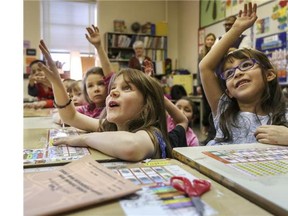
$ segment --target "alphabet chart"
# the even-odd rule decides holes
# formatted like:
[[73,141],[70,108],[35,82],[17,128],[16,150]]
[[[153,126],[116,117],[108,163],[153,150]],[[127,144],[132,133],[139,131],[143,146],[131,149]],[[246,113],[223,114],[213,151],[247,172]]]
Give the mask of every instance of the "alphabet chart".
[[45,147],[41,149],[24,149],[23,152],[23,160],[24,166],[38,164],[47,164],[63,162],[68,162],[79,159],[86,155],[90,154],[88,148],[78,147],[71,147],[67,145],[65,145],[53,146],[53,139],[56,138],[64,137],[74,135],[78,135],[78,132],[74,129],[63,128],[59,129],[50,129],[48,133],[48,141]]
[[202,152],[205,154],[241,172],[250,176],[256,177],[267,176],[273,176],[287,174],[288,172],[288,148],[283,146],[276,146],[274,147],[269,147],[261,149],[252,148],[250,149],[242,149],[228,150],[212,151]]

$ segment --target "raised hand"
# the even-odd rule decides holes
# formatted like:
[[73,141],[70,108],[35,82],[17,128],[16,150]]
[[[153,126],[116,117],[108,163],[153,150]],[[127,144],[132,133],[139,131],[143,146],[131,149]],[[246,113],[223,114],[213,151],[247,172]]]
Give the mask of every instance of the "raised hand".
[[90,35],[86,34],[85,33],[86,38],[90,43],[96,47],[100,45],[101,45],[101,39],[98,27],[95,27],[93,24],[92,27],[87,27],[86,29],[89,34]]
[[248,4],[244,4],[244,9],[239,11],[238,16],[235,22],[232,27],[241,28],[243,31],[252,26],[257,19],[257,5],[255,2],[252,6],[252,4],[250,1]]
[[42,40],[40,40],[40,42],[39,47],[47,62],[48,67],[40,63],[39,62],[39,67],[43,70],[48,80],[52,83],[56,81],[56,80],[60,80],[61,82],[61,78],[57,68],[56,64],[53,60],[47,47],[44,41]]
[[146,59],[145,59],[143,63],[144,67],[144,73],[148,75],[149,76],[153,76],[154,72],[154,67],[153,62]]

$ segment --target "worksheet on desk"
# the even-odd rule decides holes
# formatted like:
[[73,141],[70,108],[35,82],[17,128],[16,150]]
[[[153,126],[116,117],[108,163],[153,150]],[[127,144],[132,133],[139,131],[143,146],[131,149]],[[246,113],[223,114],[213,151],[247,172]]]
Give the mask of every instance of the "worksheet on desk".
[[[194,206],[189,197],[185,194],[174,189],[169,183],[171,176],[184,176],[191,180],[197,178],[177,165],[165,165],[163,166],[153,166],[130,168],[117,168],[111,169],[116,173],[131,181],[135,184],[142,185],[142,190],[124,199],[121,199],[119,203],[127,216],[138,215],[151,215],[151,211],[155,215],[169,215],[173,216],[177,215],[181,216],[182,215],[198,215]],[[215,215],[217,212],[207,204],[204,201],[205,216],[211,215]]]
[[23,162],[24,166],[45,164],[62,163],[69,162],[80,159],[85,156],[90,154],[89,149],[85,147],[76,147],[65,145],[53,146],[53,139],[58,138],[70,136],[77,135],[79,134],[76,129],[72,128],[60,128],[58,129],[52,128],[48,130],[48,140],[44,142],[43,148],[39,149],[23,149]]
[[175,157],[181,161],[185,161],[211,178],[230,188],[244,197],[254,202],[262,208],[266,208],[272,213],[276,215],[287,215],[288,211],[288,204],[287,199],[288,189],[287,185],[288,179],[288,147],[286,146],[269,145],[257,143],[251,144],[224,145],[214,146],[210,146],[196,147],[183,149],[179,148],[173,149]]

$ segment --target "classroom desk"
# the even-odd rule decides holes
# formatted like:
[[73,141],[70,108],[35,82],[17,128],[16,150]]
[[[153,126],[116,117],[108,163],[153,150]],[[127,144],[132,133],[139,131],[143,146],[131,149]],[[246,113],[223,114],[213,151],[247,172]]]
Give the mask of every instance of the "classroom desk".
[[[218,183],[210,179],[202,174],[196,170],[176,160],[172,159],[161,159],[157,160],[152,160],[146,163],[111,162],[102,164],[110,168],[119,168],[148,167],[159,166],[176,165],[183,169],[194,176],[198,178],[209,180],[211,182],[212,186],[209,192],[205,193],[201,198],[206,203],[216,211],[217,211],[217,215],[227,215],[231,216],[238,215],[240,216],[245,215],[259,215],[263,216],[271,214],[266,211],[258,206],[235,193]],[[120,205],[119,200],[112,201],[89,207],[65,214],[66,215],[75,216],[82,215],[80,216],[101,215],[115,215],[119,216],[126,215],[123,209]],[[141,214],[136,215],[154,215],[153,209],[151,212],[141,212]],[[24,175],[30,175],[34,173],[29,171],[28,173],[29,169],[25,169]],[[141,205],[145,205],[145,203],[138,203]]]
[[50,117],[52,114],[53,109],[52,108],[36,109],[27,108],[23,108],[23,113],[24,117]]
[[[49,129],[54,128],[61,128],[61,126],[57,124],[53,123],[52,115],[53,109],[36,109],[38,110],[24,108],[24,112],[23,125],[24,126],[23,131],[23,149],[43,149],[46,145],[48,141],[48,133]],[[109,156],[91,148],[88,148],[93,158],[98,161],[119,161],[119,159]],[[24,165],[27,166],[35,167],[33,166],[44,166],[55,165],[60,164],[56,162],[52,164],[38,164]]]
[[[174,157],[187,164],[220,183],[270,212],[276,215],[288,215],[288,203],[287,199],[288,189],[287,182],[288,184],[288,147],[271,145],[256,143],[254,144],[242,144],[215,146],[190,147],[184,148],[174,148],[173,153]],[[254,150],[254,152],[250,153],[248,151]],[[267,150],[271,147],[270,151]],[[283,156],[280,154],[286,154]]]
[[[48,134],[49,128],[27,128],[23,130],[24,134],[24,140],[23,145],[24,143],[24,149],[37,149],[44,148],[46,144],[48,141]],[[118,161],[120,160],[102,153],[101,152],[91,148],[88,148],[93,158],[97,161],[103,161],[101,162],[110,161]],[[39,164],[35,165],[31,165],[32,167],[37,166],[49,166],[49,164]]]
[[45,109],[32,109],[24,108],[23,111],[24,118],[23,119],[23,124],[24,128],[60,128],[61,126],[57,124],[53,123],[52,115],[53,109],[49,108]]

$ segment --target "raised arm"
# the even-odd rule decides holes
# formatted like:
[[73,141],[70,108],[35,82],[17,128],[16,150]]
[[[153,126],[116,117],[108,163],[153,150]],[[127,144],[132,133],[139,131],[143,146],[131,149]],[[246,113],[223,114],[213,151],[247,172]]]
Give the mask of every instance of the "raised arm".
[[221,88],[220,83],[218,79],[215,74],[216,69],[222,58],[226,53],[231,46],[243,32],[247,29],[252,26],[257,19],[256,11],[258,6],[255,3],[252,7],[252,3],[244,5],[244,11],[240,10],[237,18],[231,29],[227,32],[224,35],[219,42],[215,44],[212,48],[199,64],[200,74],[204,90],[209,104],[211,108],[212,114],[216,115],[217,108],[219,100],[223,92]]
[[114,72],[112,66],[101,42],[101,38],[98,27],[95,27],[93,24],[92,27],[87,27],[86,29],[89,34],[85,34],[86,38],[97,50],[100,60],[101,64],[104,74],[104,76],[108,76],[112,73]]
[[76,111],[74,106],[67,93],[55,63],[52,58],[43,40],[41,40],[39,46],[39,47],[47,62],[48,67],[40,63],[39,62],[39,67],[43,70],[47,78],[52,85],[54,96],[55,103],[60,107],[64,108],[58,108],[59,114],[62,120],[66,123],[74,127],[87,131],[97,131],[99,124],[99,120],[97,119],[91,118]]
[[168,98],[164,97],[164,100],[165,108],[169,114],[173,119],[175,124],[177,125],[181,125],[185,130],[186,132],[188,125],[188,120],[187,118],[182,111],[175,106]]

